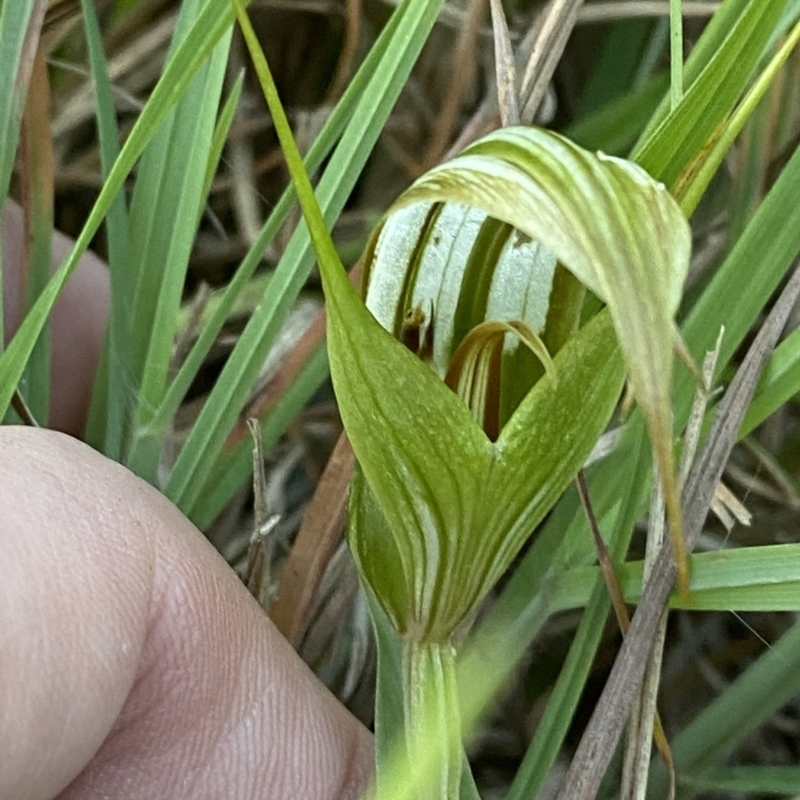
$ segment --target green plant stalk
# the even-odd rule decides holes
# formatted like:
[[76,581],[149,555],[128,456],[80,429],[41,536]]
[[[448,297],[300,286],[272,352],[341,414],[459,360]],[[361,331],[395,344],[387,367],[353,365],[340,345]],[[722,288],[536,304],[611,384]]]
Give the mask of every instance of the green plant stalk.
[[242,0],[231,0],[234,10],[256,70],[263,93],[268,105],[292,181],[295,187],[304,217],[309,228],[318,258],[324,283],[333,280],[346,281],[345,272],[317,201],[301,155],[294,138],[267,62],[251,24]]
[[[452,644],[406,640],[403,644],[402,663],[405,734],[411,770],[418,769],[429,760],[435,760],[436,769],[422,774],[434,774],[434,780],[429,783],[423,777],[422,790],[417,796],[421,800],[455,800],[459,799],[463,756],[461,745],[461,731],[456,673],[456,651]],[[435,746],[432,747],[431,731],[436,731]]]
[[681,101],[683,94],[683,39],[682,0],[670,0],[670,70],[671,74],[670,93],[671,110],[675,109]]
[[[129,239],[127,202],[124,192],[120,192],[111,204],[106,217],[106,233],[108,248],[108,262],[111,286],[111,310],[108,328],[93,393],[85,435],[86,442],[116,461],[121,461],[126,411],[127,384],[126,377],[130,369],[130,338],[128,330],[128,304],[133,291],[132,275],[129,265]],[[119,154],[120,135],[117,123],[113,94],[103,47],[102,37],[95,7],[91,0],[81,0],[81,6],[95,98],[95,112],[103,179],[107,179]]]
[[[306,224],[301,224],[292,237],[275,271],[269,291],[252,315],[181,451],[164,488],[165,493],[190,517],[225,443],[228,432],[235,422],[278,330],[283,316],[305,280],[314,262],[314,252]],[[390,40],[386,40],[383,59],[359,98],[342,138],[317,186],[317,192],[328,224],[332,225],[340,213],[379,136],[381,122],[387,118],[436,19],[443,0],[408,0],[393,15],[401,14]],[[349,299],[358,300],[356,292],[352,290]]]
[[[412,764],[426,776],[432,776],[431,787],[438,787],[431,800],[458,800],[462,759],[460,731],[451,728],[458,723],[458,701],[455,671],[455,651],[450,643],[410,642],[404,644],[404,705],[407,715],[407,739]],[[295,142],[268,65],[241,0],[232,0],[238,21],[252,58],[308,226],[315,246],[326,296],[329,303],[336,302],[337,294],[354,292],[345,273],[317,202],[299,150]],[[446,749],[446,758],[441,758],[429,745],[429,725],[434,719],[438,725],[447,724],[446,735],[438,737]],[[337,283],[341,284],[338,293],[330,289]],[[429,759],[436,759],[429,768]]]

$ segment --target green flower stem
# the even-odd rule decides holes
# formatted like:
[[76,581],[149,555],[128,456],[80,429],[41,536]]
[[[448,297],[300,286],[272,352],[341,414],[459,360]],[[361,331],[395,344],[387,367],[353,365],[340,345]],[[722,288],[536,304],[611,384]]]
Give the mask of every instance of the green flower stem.
[[422,800],[458,800],[462,766],[461,724],[457,693],[455,648],[449,642],[444,644],[406,640],[403,645],[403,695],[406,726],[406,739],[411,769],[420,772],[423,777],[421,790],[417,796]]

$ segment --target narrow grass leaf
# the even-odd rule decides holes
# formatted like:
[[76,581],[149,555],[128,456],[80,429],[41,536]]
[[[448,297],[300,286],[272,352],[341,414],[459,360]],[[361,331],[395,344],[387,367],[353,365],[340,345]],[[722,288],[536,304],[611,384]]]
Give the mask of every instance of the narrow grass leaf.
[[688,87],[682,100],[641,148],[634,151],[633,158],[649,172],[673,188],[685,168],[701,155],[708,142],[713,140],[747,84],[780,17],[787,0],[765,3],[761,0],[751,0],[747,8],[736,21],[726,39],[714,54],[696,80]]
[[[164,429],[172,419],[242,292],[246,290],[267,246],[279,230],[296,198],[293,185],[289,184],[217,303],[214,312],[204,324],[199,336],[173,379],[160,407],[143,433],[147,435],[152,430]],[[305,160],[306,169],[310,175],[315,173],[344,131],[359,100],[377,71],[387,48],[394,38],[397,27],[407,9],[404,4],[389,20],[340,100],[328,118],[322,131],[311,147]],[[271,312],[280,324],[285,318],[294,297],[283,288],[286,282],[293,280],[293,273],[279,266],[277,276],[277,288],[272,290],[283,294],[284,298]],[[213,469],[218,472],[228,457],[223,449]],[[271,341],[270,336],[262,335],[262,346],[268,346]],[[197,501],[207,508],[206,496]],[[247,358],[246,350],[236,357]],[[205,515],[198,510],[198,519]],[[252,358],[257,361],[258,352]]]
[[598,149],[612,155],[625,155],[631,147],[651,116],[669,83],[667,74],[661,74],[653,77],[643,85],[608,103],[598,110],[577,119],[567,127],[565,134],[572,140],[586,149],[594,150]]
[[[679,773],[698,777],[721,762],[747,733],[754,730],[800,691],[800,671],[796,668],[800,660],[800,623],[796,623],[728,688],[693,720],[673,741],[673,752]],[[658,769],[652,784],[655,796],[659,796],[664,784],[663,776]]]
[[740,438],[746,436],[791,398],[800,392],[800,328],[793,331],[776,349],[765,368],[764,374],[748,410],[739,433]]
[[[675,592],[669,597],[670,608],[701,611],[796,611],[800,601],[800,544],[783,544],[696,553],[690,557],[691,570],[690,597],[688,601]],[[551,600],[553,612],[586,606],[599,576],[599,567],[592,566],[574,569],[559,573],[554,581],[555,588]],[[619,569],[619,577],[626,603],[637,604],[641,598],[643,569],[643,562],[628,562]]]
[[0,199],[6,197],[16,155],[20,124],[24,108],[33,54],[26,45],[26,38],[32,23],[39,26],[33,11],[38,7],[38,14],[42,16],[47,3],[34,0],[7,1],[0,4]]
[[[231,29],[220,40],[210,58],[197,74],[143,155],[131,203],[130,219],[133,250],[131,267],[137,277],[133,308],[133,373],[129,379],[140,384],[136,396],[130,452],[125,460],[130,469],[151,482],[155,481],[165,431],[154,431],[152,436],[142,437],[138,432],[144,429],[163,400],[167,385],[179,309],[189,257],[196,233],[199,210],[205,202],[203,192],[228,54],[231,34]],[[199,13],[199,2],[184,2],[174,36],[173,50],[178,48]]]
[[[85,437],[88,443],[114,460],[121,460],[126,411],[132,404],[127,376],[132,374],[128,325],[128,306],[133,294],[132,274],[129,265],[129,242],[127,202],[124,193],[120,192],[109,208],[106,218],[106,235],[111,286],[111,307],[108,330],[95,383]],[[120,150],[120,137],[111,83],[96,11],[92,0],[81,0],[81,5],[95,100],[95,111],[100,149],[101,168],[104,179],[108,177]]]
[[[695,82],[730,39],[732,34],[747,13],[752,13],[753,0],[725,0],[709,20],[697,42],[693,45],[692,50],[684,65],[684,87],[687,91]],[[656,109],[634,148],[633,155],[634,159],[651,141],[655,133],[664,123],[672,111],[670,96],[668,90]],[[779,0],[786,7],[786,0]],[[739,90],[746,88],[744,82]],[[755,53],[756,58],[761,54]]]
[[800,789],[800,766],[775,766],[771,765],[753,766],[724,767],[713,770],[704,775],[692,776],[685,776],[682,781],[692,789],[718,793],[722,792],[736,795],[759,796],[768,795],[784,796],[796,798]]
[[206,205],[207,199],[211,191],[214,178],[217,172],[222,155],[239,102],[243,90],[245,73],[243,69],[235,80],[221,111],[214,130],[209,150],[203,186],[199,193],[201,201],[198,211],[198,226]]
[[682,199],[682,204],[687,213],[691,212],[697,205],[729,150],[784,65],[800,41],[800,21],[797,22],[773,57],[758,76],[749,92],[719,132],[715,136],[713,144],[708,152],[681,176],[680,183],[674,190]]
[[[297,295],[313,263],[313,249],[305,226],[301,225],[292,238],[278,265],[268,293],[245,328],[218,381],[178,458],[165,487],[167,495],[191,516],[208,475],[220,453],[227,435],[251,388],[265,356],[279,329],[282,318],[276,315],[276,309],[285,308]],[[411,0],[402,6],[403,13],[385,50],[380,69],[376,70],[352,114],[352,118],[317,187],[317,200],[323,210],[327,224],[332,225],[346,202],[437,16],[443,0]]]
[[[725,328],[718,365],[718,373],[729,362],[755,320],[800,251],[800,206],[794,201],[800,176],[800,148],[794,153],[767,196],[761,204],[734,248],[717,270],[707,288],[689,312],[682,327],[684,337],[693,354],[698,357],[705,351],[712,348],[721,326]],[[682,420],[687,413],[691,400],[691,382],[685,374],[679,374],[676,383],[676,416]],[[752,264],[758,264],[760,269],[752,269]]]
[[[69,257],[54,275],[25,319],[5,353],[0,358],[0,414],[6,410],[36,341],[58,296],[83,255],[127,177],[143,150],[213,48],[232,23],[232,13],[226,0],[209,0],[180,47],[171,57],[107,179]],[[3,4],[4,9],[14,4]]]

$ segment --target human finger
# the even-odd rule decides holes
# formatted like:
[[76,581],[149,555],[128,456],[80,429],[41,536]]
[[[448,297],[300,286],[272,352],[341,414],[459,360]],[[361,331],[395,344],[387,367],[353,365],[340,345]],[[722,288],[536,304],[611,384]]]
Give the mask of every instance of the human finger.
[[81,798],[209,798],[340,798],[357,796],[371,770],[371,739],[367,731],[321,686],[243,588],[236,576],[196,529],[154,489],[75,440],[52,432],[3,427],[0,431],[0,498],[3,557],[0,561],[0,699],[0,797],[73,800]]
[[[52,312],[51,363],[51,399],[48,426],[80,437],[84,429],[109,312],[109,277],[107,268],[95,254],[87,252],[81,259],[72,276],[64,288]],[[23,273],[25,257],[25,239],[24,212],[19,205],[9,200],[3,209],[2,234],[4,329],[6,341],[10,339],[21,323],[23,310]],[[52,241],[52,261],[54,270],[67,258],[74,243],[60,232],[55,232]]]

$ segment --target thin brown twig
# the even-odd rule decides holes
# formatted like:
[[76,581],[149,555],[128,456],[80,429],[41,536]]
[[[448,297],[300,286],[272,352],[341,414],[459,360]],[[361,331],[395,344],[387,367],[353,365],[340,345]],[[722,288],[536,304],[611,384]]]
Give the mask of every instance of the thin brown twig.
[[[634,698],[640,689],[657,624],[676,580],[676,570],[669,542],[661,550],[630,627],[594,712],[582,737],[556,800],[593,800],[616,748]],[[720,479],[761,372],[777,342],[800,292],[800,267],[796,269],[755,339],[722,401],[701,457],[691,472],[683,497],[687,551],[691,551],[701,531],[716,486]]]
[[344,91],[351,75],[353,66],[358,49],[358,45],[361,29],[362,13],[362,0],[346,0],[346,24],[344,40],[331,84],[326,94],[324,103],[333,106]]
[[458,39],[455,50],[450,82],[430,143],[419,167],[420,172],[424,172],[441,161],[446,153],[464,96],[474,80],[476,68],[476,62],[474,55],[481,26],[481,20],[484,9],[484,0],[469,0],[467,11]]

